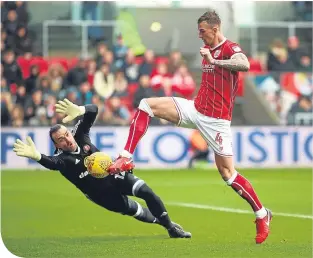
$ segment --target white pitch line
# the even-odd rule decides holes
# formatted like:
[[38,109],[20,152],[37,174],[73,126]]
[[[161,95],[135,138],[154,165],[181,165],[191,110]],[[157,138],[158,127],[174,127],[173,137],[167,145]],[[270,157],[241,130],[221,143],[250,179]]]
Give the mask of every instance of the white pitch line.
[[[248,214],[252,214],[253,213],[249,210],[236,209],[232,208],[223,207],[207,205],[191,203],[173,202],[166,202],[167,206],[168,205],[193,208],[210,210],[227,212],[236,213]],[[309,219],[313,220],[313,216],[311,215],[297,214],[289,213],[273,212],[273,215],[276,216],[292,217],[296,218]]]

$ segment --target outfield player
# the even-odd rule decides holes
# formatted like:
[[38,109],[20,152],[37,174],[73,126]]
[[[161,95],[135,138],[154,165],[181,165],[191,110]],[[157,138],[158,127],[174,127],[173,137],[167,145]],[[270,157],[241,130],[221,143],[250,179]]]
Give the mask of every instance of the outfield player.
[[[136,219],[143,222],[159,224],[166,228],[170,237],[175,238],[190,238],[191,234],[183,230],[181,226],[171,221],[166,209],[162,201],[143,180],[134,176],[131,172],[127,173],[123,172],[113,175],[109,175],[100,179],[92,177],[88,172],[84,163],[84,159],[93,153],[100,151],[91,142],[89,135],[90,128],[93,124],[99,110],[96,105],[77,106],[66,99],[63,101],[59,101],[56,105],[56,111],[66,115],[62,122],[66,123],[80,116],[80,118],[71,133],[65,126],[57,124],[50,129],[50,138],[54,142],[56,149],[54,156],[47,156],[39,152],[30,137],[27,138],[27,145],[18,139],[14,145],[14,150],[18,156],[30,158],[36,161],[47,169],[54,170],[59,170],[62,175],[72,183],[89,199],[108,210],[126,215],[132,216]],[[146,201],[148,208],[144,208],[137,202],[127,197],[128,195],[138,197]]]
[[272,218],[271,211],[267,209],[263,206],[249,181],[240,174],[234,167],[232,145],[232,136],[230,127],[234,102],[238,86],[238,73],[248,71],[250,67],[248,60],[239,45],[227,39],[221,32],[221,21],[217,13],[212,10],[203,14],[198,20],[198,28],[199,38],[203,40],[204,46],[200,48],[200,53],[203,57],[202,66],[202,80],[200,89],[194,101],[173,97],[152,98],[144,99],[141,101],[130,127],[129,135],[124,149],[118,158],[109,169],[110,173],[117,173],[121,171],[130,169],[134,166],[131,162],[133,153],[138,143],[145,133],[147,131],[151,117],[157,117],[171,122],[181,127],[192,128],[198,129],[206,141],[213,149],[215,153],[215,160],[217,168],[225,182],[230,186],[244,199],[249,203],[256,216],[256,236],[255,240],[257,244],[264,242],[268,236],[269,232],[269,224]]

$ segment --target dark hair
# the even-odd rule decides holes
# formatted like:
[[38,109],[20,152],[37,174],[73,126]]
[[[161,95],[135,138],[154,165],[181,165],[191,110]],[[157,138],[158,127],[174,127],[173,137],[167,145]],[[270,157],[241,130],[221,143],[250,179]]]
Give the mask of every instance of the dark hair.
[[49,131],[49,135],[52,141],[55,143],[54,138],[53,140],[52,134],[58,131],[62,126],[61,124],[57,124],[53,126],[52,126]]
[[220,25],[221,23],[221,21],[219,16],[213,9],[212,11],[208,11],[203,14],[198,20],[198,24],[202,23],[200,22],[205,22],[210,25]]

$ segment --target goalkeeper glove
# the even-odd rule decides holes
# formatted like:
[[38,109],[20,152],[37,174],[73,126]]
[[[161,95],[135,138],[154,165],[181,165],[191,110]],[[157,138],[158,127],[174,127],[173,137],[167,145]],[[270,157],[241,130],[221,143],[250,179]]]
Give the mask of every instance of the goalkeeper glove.
[[56,109],[56,112],[59,113],[66,115],[66,116],[62,121],[63,123],[67,123],[73,120],[77,117],[81,115],[85,114],[86,111],[84,106],[79,106],[73,103],[67,99],[64,99],[64,101],[57,101],[59,102],[55,105]]
[[19,139],[17,139],[14,145],[13,151],[16,152],[17,155],[21,157],[25,157],[30,158],[36,161],[39,161],[41,158],[41,153],[37,150],[35,145],[31,138],[31,137],[28,136],[26,139],[27,144],[23,142]]

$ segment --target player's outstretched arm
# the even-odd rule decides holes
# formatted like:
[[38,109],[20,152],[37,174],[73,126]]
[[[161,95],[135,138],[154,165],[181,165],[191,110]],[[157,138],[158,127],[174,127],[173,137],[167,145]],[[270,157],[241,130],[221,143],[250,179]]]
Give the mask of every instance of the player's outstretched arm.
[[17,139],[14,145],[13,151],[15,152],[17,156],[24,157],[32,159],[36,161],[43,166],[51,170],[59,170],[64,166],[64,162],[60,159],[57,157],[52,157],[42,154],[37,150],[35,145],[31,138],[28,136],[26,139],[26,143],[23,142],[19,139]]
[[78,122],[73,130],[76,134],[85,133],[83,134],[88,134],[90,129],[94,122],[98,113],[98,107],[95,105],[91,104],[83,106],[80,106],[76,105],[68,100],[69,99],[64,99],[64,101],[60,101],[55,105],[56,109],[56,112],[59,113],[66,115],[66,117],[61,121],[64,123],[71,121],[79,116],[83,116]]

